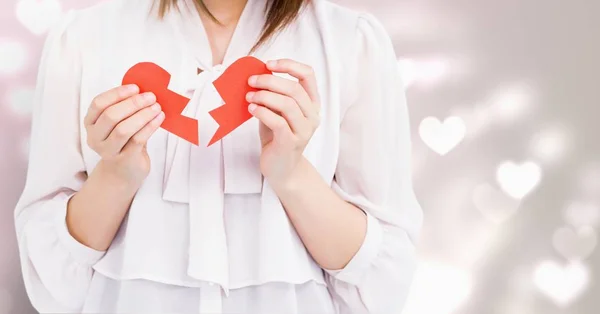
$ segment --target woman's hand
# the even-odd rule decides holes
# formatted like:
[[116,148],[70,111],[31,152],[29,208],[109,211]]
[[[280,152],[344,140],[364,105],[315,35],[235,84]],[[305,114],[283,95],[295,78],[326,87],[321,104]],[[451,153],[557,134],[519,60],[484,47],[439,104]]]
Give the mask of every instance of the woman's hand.
[[115,88],[99,95],[94,99],[84,120],[87,133],[87,145],[100,155],[102,159],[99,165],[103,171],[108,171],[110,175],[125,183],[140,186],[150,171],[150,161],[146,149],[146,144],[151,135],[156,131],[164,120],[164,116],[154,94],[150,93],[139,94],[139,88],[135,85],[128,85]]
[[249,79],[249,85],[261,91],[248,93],[247,100],[250,104],[248,109],[260,122],[260,135],[262,147],[260,162],[261,171],[273,186],[285,184],[301,160],[303,151],[320,123],[319,113],[320,109],[320,103],[315,76],[312,67],[291,60],[284,59],[267,62],[267,68],[273,72],[286,73],[298,79],[298,82],[272,75],[262,75],[254,76]]

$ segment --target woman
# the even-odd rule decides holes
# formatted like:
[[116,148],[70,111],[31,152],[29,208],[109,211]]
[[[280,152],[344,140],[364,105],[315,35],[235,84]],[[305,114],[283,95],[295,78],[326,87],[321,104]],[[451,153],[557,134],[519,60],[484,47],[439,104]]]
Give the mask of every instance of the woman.
[[[415,264],[414,242],[421,225],[421,211],[412,190],[409,167],[410,151],[407,109],[391,43],[382,26],[370,16],[353,12],[322,0],[113,0],[69,15],[50,35],[43,55],[36,96],[27,184],[15,212],[23,274],[31,303],[40,312],[117,313],[399,313],[407,295]],[[246,95],[253,118],[214,145],[206,145],[218,126],[208,112],[224,103],[212,84],[235,60],[250,54],[263,61],[274,74],[251,77],[247,83],[259,91]],[[183,114],[199,121],[200,146],[193,145],[159,127],[165,118],[153,93],[141,93],[136,85],[119,86],[126,71],[138,62],[154,62],[172,74],[169,89],[191,99]]]

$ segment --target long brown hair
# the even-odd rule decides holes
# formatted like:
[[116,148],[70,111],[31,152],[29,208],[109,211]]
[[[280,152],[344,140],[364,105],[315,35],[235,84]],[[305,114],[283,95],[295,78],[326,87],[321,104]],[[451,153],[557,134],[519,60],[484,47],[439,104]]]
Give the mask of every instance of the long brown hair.
[[[261,36],[255,45],[252,50],[254,50],[268,40],[279,31],[281,30],[290,24],[296,19],[304,5],[312,0],[268,0],[265,7],[266,17],[266,21],[262,31]],[[176,6],[178,0],[159,0],[159,15],[162,19],[168,11],[173,7]],[[204,3],[203,0],[194,0],[197,9],[206,12],[215,22],[219,23],[219,21],[213,16]]]

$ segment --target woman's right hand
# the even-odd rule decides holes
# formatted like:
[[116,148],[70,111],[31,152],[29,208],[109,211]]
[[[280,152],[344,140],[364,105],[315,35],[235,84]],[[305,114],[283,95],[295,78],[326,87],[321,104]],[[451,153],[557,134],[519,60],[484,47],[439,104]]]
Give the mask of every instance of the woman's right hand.
[[150,137],[161,125],[165,116],[156,100],[155,94],[149,93],[139,94],[139,88],[135,85],[127,85],[112,89],[95,97],[84,120],[84,124],[87,132],[87,145],[102,157],[98,166],[104,171],[108,171],[110,175],[122,181],[139,187],[150,171],[150,162],[146,147],[147,142]]

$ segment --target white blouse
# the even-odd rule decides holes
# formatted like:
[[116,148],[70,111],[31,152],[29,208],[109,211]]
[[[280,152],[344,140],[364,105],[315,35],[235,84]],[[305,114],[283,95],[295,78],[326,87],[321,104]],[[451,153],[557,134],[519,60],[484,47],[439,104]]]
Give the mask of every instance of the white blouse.
[[[404,303],[416,265],[414,244],[421,226],[422,214],[411,185],[409,124],[406,102],[391,41],[381,25],[370,15],[354,12],[323,0],[312,1],[293,24],[252,54],[263,61],[288,57],[314,67],[322,102],[321,124],[303,154],[340,197],[364,210],[368,218],[367,234],[359,251],[343,270],[323,270],[314,262],[288,219],[280,201],[259,170],[260,145],[257,119],[252,119],[211,147],[206,144],[218,126],[207,112],[224,104],[212,83],[234,61],[248,54],[259,36],[264,20],[265,0],[248,0],[222,64],[212,67],[212,54],[201,22],[190,0],[181,0],[181,11],[173,10],[162,20],[158,19],[151,0],[111,0],[84,10],[73,12],[48,36],[39,72],[34,111],[27,182],[14,214],[27,295],[39,312],[106,313],[399,313]],[[171,73],[170,89],[191,99],[183,114],[199,120],[200,146],[195,146],[159,128],[147,145],[153,168],[140,188],[114,241],[106,252],[98,252],[77,242],[69,233],[65,223],[67,201],[80,187],[101,158],[87,146],[83,119],[94,96],[120,84],[124,74],[134,63],[152,61]]]

